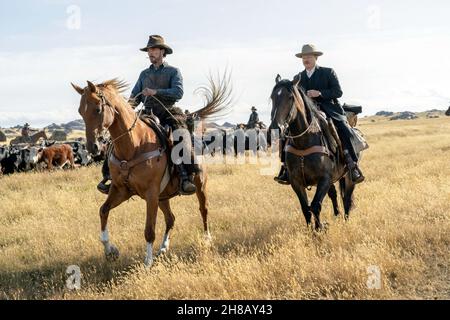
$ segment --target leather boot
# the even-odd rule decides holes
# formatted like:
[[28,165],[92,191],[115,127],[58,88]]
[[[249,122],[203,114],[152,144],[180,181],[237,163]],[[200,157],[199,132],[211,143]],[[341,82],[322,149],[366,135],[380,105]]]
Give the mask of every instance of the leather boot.
[[288,172],[288,171],[285,165],[283,164],[281,167],[280,171],[278,176],[274,178],[274,180],[283,185],[290,185],[289,177]]
[[110,187],[111,185],[106,183],[111,179],[104,178],[97,186],[98,191],[99,191],[104,194],[107,195],[109,194]]
[[350,172],[351,180],[356,184],[358,184],[364,181],[365,179],[364,175],[362,173],[357,164],[352,158],[347,150],[344,151],[345,158],[349,172]]
[[176,165],[180,178],[180,190],[181,194],[186,195],[191,195],[195,193],[196,191],[196,187],[189,178],[189,176],[183,164],[179,164],[181,165]]
[[103,179],[97,186],[98,191],[99,191],[104,194],[108,195],[109,194],[110,184],[107,184],[107,182],[111,180],[111,178],[109,170],[109,163],[108,159],[106,159],[103,164],[102,167],[102,171]]

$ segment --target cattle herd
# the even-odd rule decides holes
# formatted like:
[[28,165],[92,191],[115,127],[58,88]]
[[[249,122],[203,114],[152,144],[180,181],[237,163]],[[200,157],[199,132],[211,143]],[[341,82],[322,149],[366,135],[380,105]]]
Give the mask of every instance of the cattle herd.
[[58,144],[50,141],[43,141],[38,144],[15,144],[0,146],[0,170],[1,174],[8,175],[21,172],[27,172],[35,170],[39,171],[44,170],[73,168],[77,166],[87,166],[105,159],[106,155],[107,144],[104,139],[99,139],[99,146],[102,151],[96,156],[92,156],[87,150],[83,139],[70,141]]
[[[77,140],[58,143],[42,139],[35,144],[29,143],[13,144],[0,146],[0,174],[8,175],[23,172],[71,168],[89,165],[103,161],[106,157],[108,146],[108,140],[102,137],[97,140],[96,149],[98,149],[98,155],[93,155],[88,152],[83,137]],[[219,129],[209,130],[200,137],[200,142],[193,140],[197,155],[204,155],[209,154],[213,156],[218,153],[237,156],[242,155],[247,151],[252,151],[256,154],[259,151],[266,151],[270,144],[267,140],[267,129],[248,129],[243,125],[239,125],[232,129]]]

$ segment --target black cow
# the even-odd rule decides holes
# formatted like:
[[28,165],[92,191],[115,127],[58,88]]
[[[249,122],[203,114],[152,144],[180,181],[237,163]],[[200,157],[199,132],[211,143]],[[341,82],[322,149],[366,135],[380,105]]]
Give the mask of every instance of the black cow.
[[74,162],[79,165],[84,166],[90,165],[93,161],[93,160],[91,156],[87,150],[85,144],[79,141],[73,141],[69,142],[66,142],[66,144],[70,145],[72,148],[74,156]]
[[7,152],[6,156],[0,161],[0,165],[2,173],[6,175],[9,175],[19,171],[19,167],[21,160],[21,152],[18,148],[11,147]]
[[39,148],[35,147],[28,147],[20,150],[20,159],[18,167],[18,171],[21,172],[26,172],[35,169],[38,161],[38,154]]

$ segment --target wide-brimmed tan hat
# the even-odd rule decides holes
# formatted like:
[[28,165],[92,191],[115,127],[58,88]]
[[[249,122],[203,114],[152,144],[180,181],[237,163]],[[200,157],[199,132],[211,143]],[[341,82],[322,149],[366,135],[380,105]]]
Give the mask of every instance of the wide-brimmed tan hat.
[[172,48],[167,45],[163,37],[159,35],[151,35],[150,37],[149,35],[149,40],[147,46],[144,48],[140,49],[141,51],[146,52],[147,52],[149,48],[156,48],[165,49],[166,54],[172,54],[173,52]]
[[307,44],[303,46],[302,51],[301,53],[296,54],[296,57],[301,58],[305,55],[314,55],[318,57],[323,55],[323,52],[317,50],[316,46],[312,44]]

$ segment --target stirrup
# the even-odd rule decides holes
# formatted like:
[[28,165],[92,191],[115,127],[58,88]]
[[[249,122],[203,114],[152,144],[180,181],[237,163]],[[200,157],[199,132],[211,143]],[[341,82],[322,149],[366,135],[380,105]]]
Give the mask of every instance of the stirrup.
[[109,181],[109,179],[103,179],[97,186],[97,190],[102,193],[106,195],[110,194],[109,193],[110,188],[111,184],[107,184],[105,183]]
[[285,185],[290,185],[289,177],[288,172],[286,167],[283,167],[280,171],[279,175],[273,179],[280,184]]
[[[362,173],[359,169],[360,168],[356,167],[351,170],[350,171],[351,180],[356,184],[362,183],[365,179],[364,175]],[[355,177],[354,174],[356,172],[358,173],[358,177]]]
[[[196,186],[188,179],[185,180],[181,179],[180,186],[180,194],[183,195],[192,195],[196,193]],[[190,189],[186,190],[185,191],[186,184]]]

